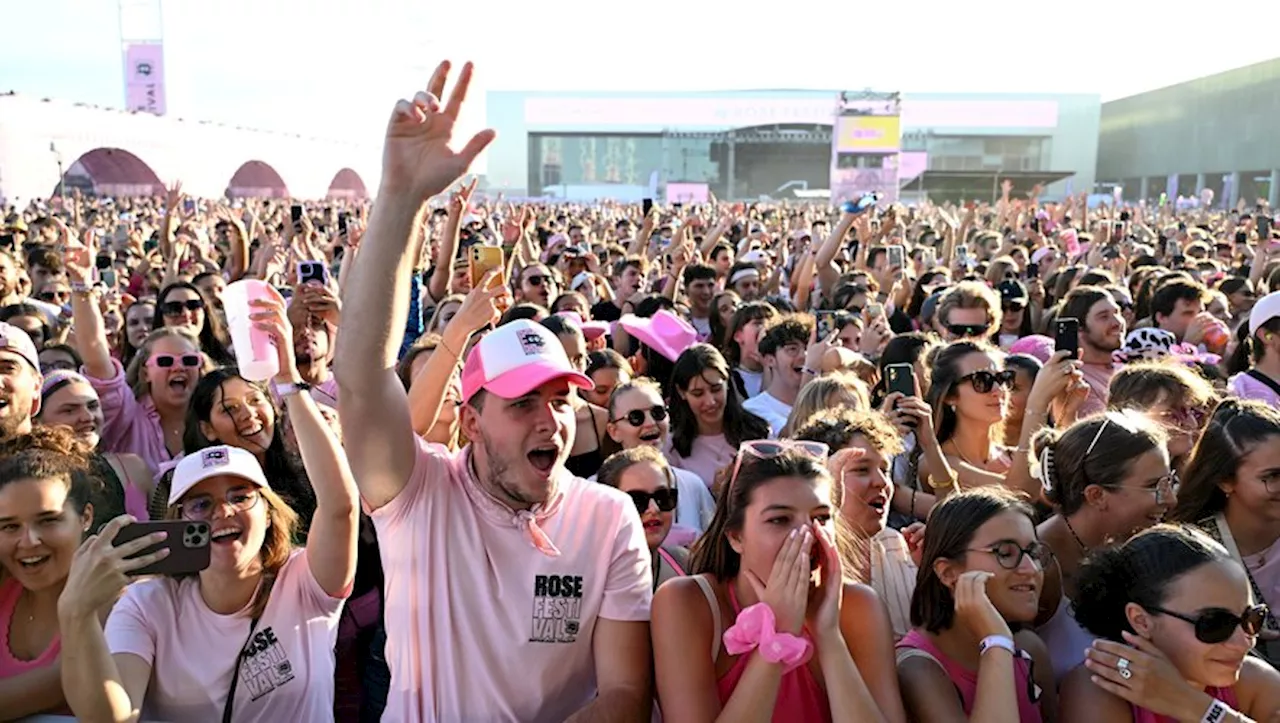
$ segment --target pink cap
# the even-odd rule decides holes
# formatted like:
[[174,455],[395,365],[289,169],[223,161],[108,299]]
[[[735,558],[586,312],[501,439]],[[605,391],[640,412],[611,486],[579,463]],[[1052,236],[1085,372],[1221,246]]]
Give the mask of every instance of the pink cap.
[[583,333],[585,338],[589,341],[604,335],[609,332],[610,326],[609,322],[599,321],[584,321],[578,313],[573,311],[562,311],[555,314],[566,319],[578,327]]
[[1020,354],[1030,356],[1039,360],[1042,364],[1046,363],[1055,351],[1055,344],[1052,338],[1042,335],[1028,335],[1015,341],[1008,350],[1010,354]]
[[469,401],[481,388],[505,399],[519,398],[554,379],[566,378],[570,384],[586,389],[594,388],[594,382],[571,365],[562,345],[552,332],[539,324],[526,319],[519,319],[498,327],[484,336],[468,355],[461,377],[463,401]]
[[618,323],[630,334],[671,361],[676,361],[681,353],[697,342],[697,332],[688,322],[669,310],[663,309],[658,311],[651,317],[640,317],[630,314],[622,316]]
[[40,371],[38,353],[34,344],[27,332],[20,328],[5,322],[0,322],[0,351],[14,353],[26,361],[38,374]]

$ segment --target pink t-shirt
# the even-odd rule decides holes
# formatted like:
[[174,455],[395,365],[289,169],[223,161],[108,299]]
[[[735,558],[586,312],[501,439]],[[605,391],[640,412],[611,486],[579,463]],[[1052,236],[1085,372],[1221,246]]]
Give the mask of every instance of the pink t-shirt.
[[683,457],[673,446],[667,450],[667,456],[672,465],[694,472],[704,481],[708,488],[713,488],[715,481],[715,476],[719,470],[733,463],[737,450],[729,444],[723,434],[717,435],[698,435],[692,440],[689,457]]
[[591,701],[597,694],[592,641],[596,620],[648,621],[652,593],[650,556],[635,505],[623,492],[562,473],[556,499],[534,512],[541,530],[561,554],[553,557],[534,547],[527,522],[481,490],[469,471],[470,446],[454,454],[418,439],[415,467],[405,489],[390,503],[371,513],[378,534],[385,577],[386,657],[392,676],[384,720],[400,723],[493,721],[560,722]]
[[1280,397],[1268,385],[1246,373],[1239,373],[1229,379],[1228,390],[1232,395],[1240,398],[1258,400],[1272,406],[1280,406]]
[[136,398],[126,379],[124,371],[119,361],[112,359],[114,374],[110,379],[96,379],[84,369],[80,369],[98,394],[104,418],[100,449],[105,452],[134,453],[145,461],[153,474],[158,474],[165,463],[173,460],[174,456],[168,451],[159,415],[149,395],[140,400]]
[[143,706],[143,720],[186,721],[219,721],[222,715],[238,653],[247,648],[252,652],[242,661],[233,710],[235,723],[277,723],[281,721],[333,721],[334,649],[342,599],[328,596],[312,576],[305,550],[297,550],[280,571],[261,619],[249,642],[251,619],[247,609],[229,616],[211,612],[202,599],[197,578],[145,580],[129,586],[109,617],[104,631],[111,654],[133,653],[147,661],[153,670]]
[[23,591],[22,585],[11,577],[0,581],[0,679],[8,678],[52,665],[57,660],[60,650],[60,637],[55,636],[46,650],[33,660],[18,660],[11,651],[9,635],[17,602]]

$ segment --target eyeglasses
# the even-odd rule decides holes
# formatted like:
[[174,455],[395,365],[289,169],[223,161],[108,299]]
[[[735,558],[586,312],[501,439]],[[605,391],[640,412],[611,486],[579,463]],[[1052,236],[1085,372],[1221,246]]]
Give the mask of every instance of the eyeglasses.
[[828,445],[820,442],[796,440],[755,440],[744,442],[740,445],[738,453],[735,458],[735,463],[727,485],[732,488],[742,463],[743,457],[748,454],[760,459],[768,459],[780,456],[788,452],[796,452],[825,464],[830,452]]
[[1175,471],[1169,474],[1159,478],[1154,486],[1123,484],[1114,485],[1114,487],[1135,489],[1155,494],[1156,505],[1172,504],[1179,484],[1179,479]]
[[977,393],[984,394],[991,392],[997,384],[1006,389],[1011,388],[1015,380],[1016,374],[1013,370],[1003,370],[995,373],[989,370],[980,370],[960,377],[957,381],[957,385],[967,381]]
[[968,552],[983,552],[993,555],[1000,566],[1009,570],[1014,570],[1018,568],[1025,557],[1030,557],[1035,564],[1043,570],[1053,561],[1053,554],[1048,545],[1038,541],[1033,542],[1024,548],[1010,540],[1005,540],[984,548],[969,548]]
[[1162,410],[1159,414],[1160,419],[1168,425],[1182,431],[1197,431],[1203,426],[1205,415],[1202,410],[1189,407],[1178,407],[1178,408]]
[[[208,521],[219,503],[212,495],[205,494],[191,497],[180,502],[179,509],[183,518],[196,521]],[[229,505],[237,512],[243,512],[253,508],[262,497],[256,488],[242,487],[228,490],[224,498],[225,504]]]
[[946,330],[952,335],[959,338],[974,337],[979,337],[988,335],[989,326],[986,324],[944,324]]
[[643,426],[645,420],[646,412],[651,416],[655,423],[659,423],[668,418],[668,411],[666,407],[662,405],[656,405],[647,410],[641,409],[632,410],[622,417],[610,420],[613,422],[625,421],[633,427],[639,427]]
[[204,308],[204,302],[200,299],[190,299],[183,301],[168,301],[161,305],[161,310],[163,315],[168,317],[179,316],[185,311],[196,311]]
[[678,490],[674,488],[664,487],[651,492],[638,491],[634,490],[627,492],[635,504],[639,514],[643,515],[648,511],[651,499],[660,512],[671,512],[678,506]]
[[1170,616],[1193,624],[1196,639],[1207,644],[1215,644],[1224,642],[1232,636],[1236,628],[1240,627],[1248,636],[1256,636],[1262,631],[1269,613],[1268,606],[1259,604],[1247,607],[1240,616],[1222,608],[1211,608],[1200,611],[1198,615],[1190,616],[1153,606],[1143,606],[1149,611]]
[[177,355],[167,354],[155,354],[149,359],[148,365],[163,368],[170,368],[179,363],[182,367],[191,368],[196,368],[201,366],[202,360],[200,355],[194,354]]

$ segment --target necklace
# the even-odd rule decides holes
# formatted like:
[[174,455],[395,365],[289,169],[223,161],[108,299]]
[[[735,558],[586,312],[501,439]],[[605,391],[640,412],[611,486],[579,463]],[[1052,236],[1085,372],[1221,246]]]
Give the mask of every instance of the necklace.
[[1082,540],[1073,527],[1066,516],[1063,514],[1062,519],[1065,525],[1079,547],[1082,553],[1088,553],[1089,549]]
[[951,442],[957,454],[963,462],[974,468],[986,470],[990,460],[985,461],[981,464],[975,464],[966,457],[957,441],[953,439]]

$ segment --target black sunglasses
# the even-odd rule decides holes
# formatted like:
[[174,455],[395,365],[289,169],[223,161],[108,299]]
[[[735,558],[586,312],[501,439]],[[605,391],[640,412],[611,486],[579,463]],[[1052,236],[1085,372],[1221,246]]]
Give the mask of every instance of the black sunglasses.
[[531,285],[536,286],[541,286],[543,282],[547,280],[547,277],[540,275],[532,275],[525,278],[525,280]]
[[1024,302],[1005,302],[1002,306],[1003,311],[1008,311],[1019,312],[1024,310],[1026,306]]
[[662,405],[656,405],[647,410],[641,409],[632,410],[624,416],[611,420],[615,423],[619,421],[625,421],[633,427],[641,427],[644,423],[646,411],[650,414],[655,422],[659,423],[666,419],[668,415],[668,411],[666,407]]
[[1242,615],[1237,615],[1223,608],[1211,608],[1203,610],[1195,617],[1152,606],[1145,606],[1149,611],[1171,616],[1189,623],[1193,624],[1195,636],[1199,641],[1208,644],[1222,643],[1231,637],[1238,626],[1248,635],[1257,636],[1263,628],[1269,611],[1267,605],[1254,605],[1245,609]]
[[946,324],[945,327],[950,334],[959,338],[988,336],[988,324]]
[[983,394],[989,393],[998,384],[1007,389],[1013,385],[1016,373],[1012,370],[1005,370],[997,372],[986,370],[980,370],[961,377],[957,381],[957,385],[964,382],[968,381],[976,392]]
[[626,493],[631,497],[637,508],[638,513],[642,515],[648,511],[651,499],[661,512],[669,512],[675,509],[678,503],[678,489],[665,487],[657,489],[653,492],[631,491]]
[[204,308],[204,302],[200,299],[191,299],[184,301],[168,301],[161,305],[162,314],[165,316],[177,316],[182,314],[184,310],[195,311]]

